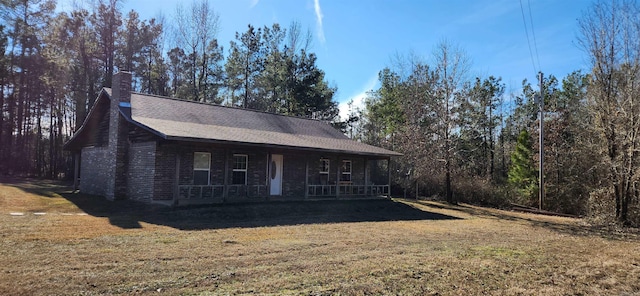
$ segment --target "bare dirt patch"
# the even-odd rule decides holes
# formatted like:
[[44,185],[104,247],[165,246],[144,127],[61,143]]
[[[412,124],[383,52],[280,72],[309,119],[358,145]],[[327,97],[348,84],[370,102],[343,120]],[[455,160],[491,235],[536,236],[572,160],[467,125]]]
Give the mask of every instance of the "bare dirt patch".
[[[434,202],[396,201],[337,201],[294,203],[228,205],[177,209],[150,207],[125,201],[107,202],[100,198],[72,193],[65,187],[55,183],[40,185],[34,179],[0,183],[0,295],[22,295],[187,294],[204,295],[227,294],[362,295],[371,294],[440,295],[496,294],[501,295],[553,295],[640,294],[640,237],[630,232],[617,233],[584,225],[582,220],[510,212],[464,205],[454,206]],[[10,216],[10,212],[25,212],[24,216]],[[43,211],[47,215],[33,215]]]

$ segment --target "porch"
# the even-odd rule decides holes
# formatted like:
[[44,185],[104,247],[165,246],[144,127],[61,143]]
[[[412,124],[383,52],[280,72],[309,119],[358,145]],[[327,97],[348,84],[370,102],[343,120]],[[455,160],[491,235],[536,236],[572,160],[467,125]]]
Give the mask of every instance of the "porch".
[[242,147],[232,148],[201,145],[176,147],[174,183],[171,195],[172,205],[181,205],[215,203],[254,202],[284,200],[288,201],[299,200],[319,200],[364,199],[390,196],[389,175],[389,157],[376,157],[330,153],[302,153],[298,151],[284,150],[259,151]]

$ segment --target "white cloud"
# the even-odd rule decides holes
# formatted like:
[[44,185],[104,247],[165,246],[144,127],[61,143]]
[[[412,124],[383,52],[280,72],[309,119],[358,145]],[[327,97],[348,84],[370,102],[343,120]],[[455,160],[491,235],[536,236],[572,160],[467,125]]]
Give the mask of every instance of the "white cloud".
[[326,40],[325,39],[323,27],[323,16],[320,5],[319,0],[314,0],[314,7],[316,18],[316,26],[318,37],[321,43],[324,44]]
[[250,3],[250,8],[253,8],[254,7],[258,4],[259,0],[251,0]]
[[349,97],[345,100],[338,104],[340,120],[344,120],[348,119],[349,112],[349,108],[348,103],[353,100],[352,108],[355,110],[357,108],[364,109],[365,105],[364,99],[367,97],[367,93],[372,90],[377,86],[378,82],[378,75],[376,74],[366,82],[366,84],[362,87],[361,91],[354,95]]

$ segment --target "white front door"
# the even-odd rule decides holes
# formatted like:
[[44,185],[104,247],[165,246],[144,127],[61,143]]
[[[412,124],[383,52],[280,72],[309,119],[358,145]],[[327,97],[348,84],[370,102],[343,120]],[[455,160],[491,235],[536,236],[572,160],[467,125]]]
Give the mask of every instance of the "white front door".
[[271,162],[269,167],[270,169],[270,195],[282,195],[282,181],[283,155],[273,154],[271,157]]

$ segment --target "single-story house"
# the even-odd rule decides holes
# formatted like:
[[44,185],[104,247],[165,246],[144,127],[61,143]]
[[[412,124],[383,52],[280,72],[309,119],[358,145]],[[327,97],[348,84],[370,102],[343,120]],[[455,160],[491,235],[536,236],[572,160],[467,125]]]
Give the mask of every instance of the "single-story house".
[[84,122],[64,146],[75,155],[74,186],[84,193],[104,196],[109,199],[130,199],[174,205],[262,200],[275,200],[389,196],[389,160],[399,153],[351,140],[329,124],[323,121],[222,106],[131,92],[131,73],[120,72],[114,75],[113,88],[103,88]]

